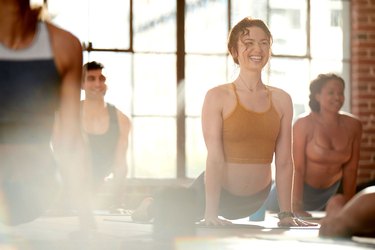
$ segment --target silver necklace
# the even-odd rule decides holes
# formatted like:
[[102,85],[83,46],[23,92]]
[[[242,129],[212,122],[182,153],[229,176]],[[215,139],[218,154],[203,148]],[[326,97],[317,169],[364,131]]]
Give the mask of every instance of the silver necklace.
[[249,90],[252,94],[257,87],[259,83],[260,84],[261,83],[261,79],[259,79],[259,80],[255,86],[254,89],[249,87],[245,84],[245,82],[242,78],[240,74],[239,77],[241,81],[241,82],[247,90]]

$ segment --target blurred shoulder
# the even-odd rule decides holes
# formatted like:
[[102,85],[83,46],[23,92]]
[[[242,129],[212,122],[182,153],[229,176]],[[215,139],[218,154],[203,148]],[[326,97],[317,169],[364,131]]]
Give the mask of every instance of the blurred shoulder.
[[81,43],[80,42],[78,38],[70,32],[64,29],[59,27],[51,22],[45,21],[46,24],[50,34],[51,41],[54,47],[58,49],[66,49],[65,53],[72,50],[75,51],[82,51]]

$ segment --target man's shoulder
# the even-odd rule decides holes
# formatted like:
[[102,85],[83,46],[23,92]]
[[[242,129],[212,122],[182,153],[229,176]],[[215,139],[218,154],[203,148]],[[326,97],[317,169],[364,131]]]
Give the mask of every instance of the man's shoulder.
[[113,104],[107,103],[107,106],[111,113],[112,112],[115,116],[116,114],[116,119],[118,119],[121,123],[121,121],[124,122],[130,122],[130,118],[126,115],[118,108]]

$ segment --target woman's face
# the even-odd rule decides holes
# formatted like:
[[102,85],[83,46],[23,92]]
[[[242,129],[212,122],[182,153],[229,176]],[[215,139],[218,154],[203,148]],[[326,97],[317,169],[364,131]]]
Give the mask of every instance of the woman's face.
[[344,87],[341,81],[337,79],[331,79],[333,80],[328,80],[321,90],[316,96],[316,98],[320,105],[320,111],[324,110],[333,112],[337,112],[341,109],[343,105],[345,100],[344,93]]
[[261,28],[255,26],[247,28],[247,32],[239,37],[239,41],[237,43],[237,51],[238,61],[241,68],[248,68],[246,69],[261,71],[262,69],[267,63],[270,57],[271,51],[271,46],[270,39],[267,35]]

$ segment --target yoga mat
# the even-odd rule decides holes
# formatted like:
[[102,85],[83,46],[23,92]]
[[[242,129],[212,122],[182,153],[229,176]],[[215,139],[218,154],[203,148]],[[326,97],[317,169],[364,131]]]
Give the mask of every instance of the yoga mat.
[[[250,222],[248,223],[235,223],[223,226],[218,226],[206,225],[203,223],[196,223],[196,227],[198,228],[219,229],[244,229],[248,228],[255,229],[279,229],[283,230],[290,229],[300,229],[317,230],[321,227],[320,226],[298,227],[283,227],[272,225],[264,225],[267,223],[259,224],[261,223],[254,224]],[[128,219],[106,218],[104,218],[104,221],[118,222],[120,223],[141,224],[151,225],[154,223],[150,222],[135,222]]]

